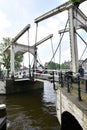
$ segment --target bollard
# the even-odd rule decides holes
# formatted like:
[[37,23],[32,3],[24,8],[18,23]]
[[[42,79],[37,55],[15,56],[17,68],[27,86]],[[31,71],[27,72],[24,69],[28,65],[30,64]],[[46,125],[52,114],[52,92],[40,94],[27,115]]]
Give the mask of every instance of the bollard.
[[78,76],[78,100],[81,101],[82,99],[81,100],[81,95],[80,82],[80,76]]

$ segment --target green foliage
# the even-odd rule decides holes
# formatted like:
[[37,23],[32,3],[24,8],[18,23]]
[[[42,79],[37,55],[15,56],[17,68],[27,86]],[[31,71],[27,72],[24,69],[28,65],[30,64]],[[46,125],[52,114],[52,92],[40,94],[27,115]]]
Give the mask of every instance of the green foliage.
[[70,69],[69,65],[61,64],[61,65],[57,63],[51,62],[49,63],[48,64],[47,68],[50,69]]
[[59,69],[59,64],[57,63],[52,62],[48,63],[48,64],[47,68],[50,69]]
[[21,67],[21,63],[23,60],[23,55],[16,53],[15,56],[15,70],[17,70]]
[[69,65],[61,64],[61,69],[70,69],[70,66]]
[[7,54],[7,52],[3,52],[6,47],[10,44],[10,38],[3,38],[3,42],[1,43],[0,44],[0,54],[1,62],[6,69],[9,69],[10,67],[10,50]]
[[[11,44],[11,39],[9,38],[3,38],[3,42],[1,43],[0,44],[0,55],[1,65],[2,63],[4,67],[8,70],[10,70],[10,51],[6,52],[4,52],[5,48],[9,45]],[[23,60],[23,55],[17,54],[15,54],[15,68],[16,70],[20,68],[21,67],[21,63]]]

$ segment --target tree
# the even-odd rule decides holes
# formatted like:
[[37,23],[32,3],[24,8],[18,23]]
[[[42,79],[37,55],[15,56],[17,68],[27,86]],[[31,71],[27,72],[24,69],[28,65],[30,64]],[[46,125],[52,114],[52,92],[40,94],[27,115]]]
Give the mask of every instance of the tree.
[[[11,39],[9,38],[3,38],[3,42],[1,43],[0,44],[0,56],[1,62],[3,65],[7,70],[7,71],[9,75],[10,67],[10,51],[6,52],[3,52],[6,47],[11,43]],[[15,57],[15,64],[14,62],[15,66],[16,71],[17,70],[21,67],[21,63],[23,60],[23,55],[17,54],[16,52]]]
[[61,69],[70,69],[70,65],[67,65],[63,63],[61,65]]
[[47,68],[50,69],[70,69],[70,65],[69,64],[67,65],[63,63],[61,64],[56,63],[52,62],[48,63],[48,64]]
[[48,63],[48,64],[47,68],[50,69],[59,69],[59,64],[57,63],[52,62]]

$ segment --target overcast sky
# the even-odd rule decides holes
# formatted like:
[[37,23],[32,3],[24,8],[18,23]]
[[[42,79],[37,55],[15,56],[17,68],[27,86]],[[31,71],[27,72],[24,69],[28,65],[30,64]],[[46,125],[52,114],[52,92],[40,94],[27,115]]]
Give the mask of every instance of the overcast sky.
[[[30,45],[33,45],[35,42],[35,38],[36,24],[34,23],[34,19],[52,9],[67,1],[68,0],[0,0],[0,42],[2,42],[3,37],[8,37],[13,38],[28,24],[32,25],[31,26],[30,31]],[[39,23],[37,37],[37,41],[41,40],[43,38],[52,33],[54,36],[52,41],[50,40],[49,40],[38,47],[38,54],[40,59],[43,64],[51,59],[52,55],[52,44],[53,42],[53,46],[54,50],[55,50],[59,42],[60,38],[58,31],[65,28],[65,26],[68,16],[67,18],[67,13],[65,10],[64,12],[50,18]],[[61,62],[67,61],[70,60],[70,49],[68,33],[66,33],[64,38],[63,41],[64,42],[61,48],[62,48],[61,57]],[[80,5],[80,9],[87,15],[87,1]],[[25,33],[24,37],[20,37],[22,38],[19,40],[22,44],[27,44],[27,34]],[[57,52],[57,54],[54,60],[56,61],[54,62],[59,62],[59,55]],[[25,56],[24,65],[28,65],[27,56],[26,54]],[[85,47],[82,43],[79,47],[79,50]],[[86,41],[87,39],[87,38],[85,39]]]

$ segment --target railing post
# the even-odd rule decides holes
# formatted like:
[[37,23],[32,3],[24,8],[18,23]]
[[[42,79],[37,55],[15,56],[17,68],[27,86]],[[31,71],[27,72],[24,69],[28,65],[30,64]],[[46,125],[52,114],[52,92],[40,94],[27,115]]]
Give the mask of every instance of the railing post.
[[85,88],[87,94],[87,78],[85,81]]
[[33,68],[32,75],[32,79],[33,81],[35,77],[34,74],[35,70],[34,72],[34,65]]
[[59,85],[60,83],[62,88],[64,86],[63,81],[63,77],[62,72],[59,72]]
[[55,90],[55,81],[54,74],[54,70],[52,74],[53,74],[53,86]]
[[29,78],[31,81],[31,66],[29,64]]
[[69,73],[67,73],[67,92],[70,93],[69,81]]
[[78,74],[78,100],[81,101],[82,99],[81,100],[81,95],[80,82],[80,76]]

